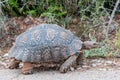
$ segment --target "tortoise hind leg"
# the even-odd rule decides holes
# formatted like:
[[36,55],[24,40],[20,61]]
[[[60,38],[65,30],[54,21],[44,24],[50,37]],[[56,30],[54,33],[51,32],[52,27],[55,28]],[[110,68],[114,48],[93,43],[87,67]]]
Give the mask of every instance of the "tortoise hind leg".
[[14,69],[19,67],[19,65],[20,61],[16,60],[15,58],[11,58],[9,63],[8,66],[9,69]]
[[70,67],[71,66],[75,63],[76,63],[76,60],[78,56],[77,55],[73,55],[69,57],[60,67],[60,72],[62,73],[66,73]]
[[21,70],[23,74],[32,74],[33,72],[33,64],[30,62],[25,62],[24,61],[23,66],[22,70]]

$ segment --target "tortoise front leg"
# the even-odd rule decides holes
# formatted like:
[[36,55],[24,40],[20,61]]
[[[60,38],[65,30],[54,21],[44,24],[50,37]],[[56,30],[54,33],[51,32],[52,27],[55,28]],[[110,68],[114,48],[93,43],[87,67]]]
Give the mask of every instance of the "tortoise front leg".
[[73,55],[69,57],[60,67],[60,72],[62,73],[66,73],[70,67],[71,65],[72,67],[72,64],[76,63],[76,60],[78,56],[77,55]]
[[84,64],[84,61],[85,57],[84,56],[84,52],[80,51],[79,50],[79,54],[76,60],[77,66],[78,64],[81,68]]
[[20,61],[15,59],[16,58],[11,58],[9,63],[8,66],[9,69],[14,69],[19,67],[19,65]]
[[30,62],[25,62],[24,61],[23,66],[22,70],[21,70],[23,74],[32,74],[33,72],[33,64]]

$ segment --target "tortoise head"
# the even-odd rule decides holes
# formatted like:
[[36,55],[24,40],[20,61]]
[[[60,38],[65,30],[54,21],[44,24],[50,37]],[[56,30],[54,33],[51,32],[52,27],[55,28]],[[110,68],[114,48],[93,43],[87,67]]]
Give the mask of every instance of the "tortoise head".
[[90,49],[99,47],[98,43],[96,42],[90,41],[87,41],[83,42],[83,47],[81,48],[86,49]]

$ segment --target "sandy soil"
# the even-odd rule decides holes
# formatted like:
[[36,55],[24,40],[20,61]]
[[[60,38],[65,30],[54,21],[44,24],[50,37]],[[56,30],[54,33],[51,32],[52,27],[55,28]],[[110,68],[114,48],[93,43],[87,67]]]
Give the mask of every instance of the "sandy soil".
[[120,73],[120,70],[112,70],[114,71],[110,70],[106,71],[102,70],[103,71],[99,70],[94,70],[78,71],[70,72],[63,74],[62,74],[57,71],[43,71],[37,72],[39,71],[34,72],[34,74],[30,75],[25,75],[21,74],[19,69],[17,70],[2,69],[1,71],[0,69],[0,80],[120,80],[120,75],[119,77]]

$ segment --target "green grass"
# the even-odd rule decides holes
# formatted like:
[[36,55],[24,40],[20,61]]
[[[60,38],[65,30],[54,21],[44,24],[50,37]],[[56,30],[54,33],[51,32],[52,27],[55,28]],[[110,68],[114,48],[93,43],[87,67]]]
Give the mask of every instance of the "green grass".
[[85,56],[86,57],[108,57],[106,56],[111,57],[112,57],[116,55],[118,53],[114,52],[116,51],[114,50],[107,45],[100,48],[97,48],[89,50],[84,50]]

